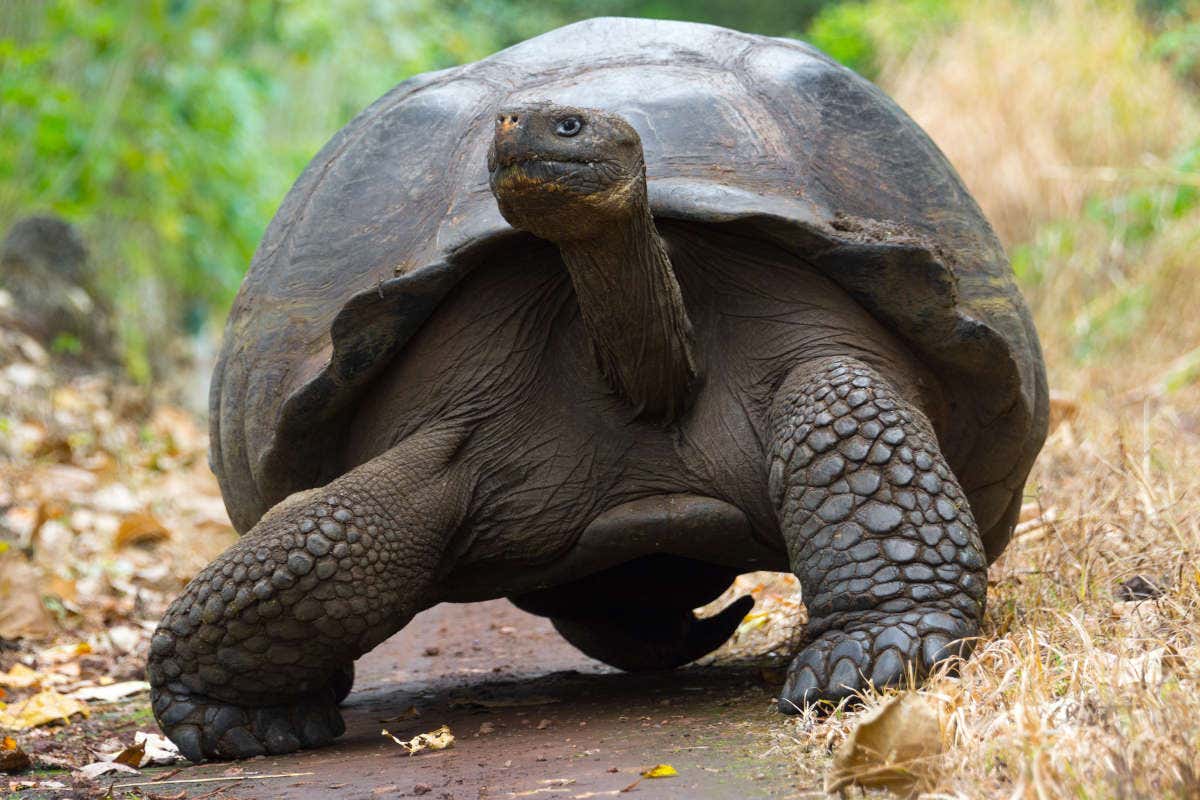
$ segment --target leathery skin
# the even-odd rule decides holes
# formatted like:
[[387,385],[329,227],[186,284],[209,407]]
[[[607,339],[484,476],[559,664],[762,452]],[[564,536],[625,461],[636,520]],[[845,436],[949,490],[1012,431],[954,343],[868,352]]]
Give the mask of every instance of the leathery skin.
[[969,652],[983,613],[986,587],[986,563],[980,538],[965,497],[942,457],[929,421],[868,366],[851,358],[834,358],[796,368],[779,390],[772,408],[769,489],[810,616],[807,644],[792,662],[779,707],[788,714],[820,701],[837,701],[871,684],[877,687],[901,684],[909,674],[918,679],[942,660]]

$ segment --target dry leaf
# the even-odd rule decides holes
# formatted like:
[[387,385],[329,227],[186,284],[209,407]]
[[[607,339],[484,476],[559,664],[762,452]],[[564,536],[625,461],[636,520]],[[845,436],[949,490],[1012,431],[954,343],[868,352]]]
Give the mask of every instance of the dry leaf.
[[641,773],[642,778],[665,778],[679,776],[677,771],[671,764],[658,764]]
[[16,689],[30,688],[40,684],[45,680],[45,676],[21,663],[15,663],[7,673],[0,673],[0,685]]
[[833,793],[853,784],[866,788],[884,788],[903,796],[913,795],[921,786],[931,782],[931,759],[942,752],[944,747],[938,711],[931,698],[916,692],[906,692],[889,697],[877,707],[864,715],[837,751],[825,781],[825,792]]
[[39,570],[14,553],[10,552],[0,557],[0,614],[0,638],[10,639],[25,638],[42,638],[50,635],[55,629],[53,619],[41,602],[41,575]]
[[139,768],[145,755],[145,742],[135,742],[134,744],[123,749],[112,758],[113,762],[135,768]]
[[161,735],[139,731],[135,735],[135,744],[141,744],[144,749],[144,754],[139,767],[171,765],[184,759],[175,744]]
[[63,644],[41,650],[38,654],[38,661],[40,665],[53,664],[64,664],[75,660],[84,655],[92,654],[93,650],[90,644],[85,641],[73,644]]
[[0,772],[15,773],[31,767],[31,761],[29,757],[20,747],[16,740],[10,737],[3,737],[0,741]]
[[102,686],[92,686],[81,688],[69,694],[70,697],[81,700],[90,700],[104,702],[112,702],[150,689],[149,683],[145,681],[125,681]]
[[78,769],[76,773],[89,780],[94,780],[101,776],[111,773],[134,774],[139,774],[138,770],[123,764],[106,761],[92,763]]
[[132,546],[148,547],[170,538],[170,533],[157,518],[147,512],[137,512],[126,516],[122,519],[114,539],[114,549],[121,549]]
[[0,727],[15,730],[21,730],[56,722],[70,725],[70,718],[77,713],[85,717],[90,713],[86,704],[52,690],[46,689],[21,702],[12,704],[0,709]]
[[1164,646],[1133,657],[1121,657],[1111,653],[1097,652],[1095,656],[1111,670],[1117,686],[1140,685],[1154,687],[1159,686],[1171,673],[1187,674],[1186,660],[1171,646]]
[[397,744],[405,748],[412,755],[424,749],[437,750],[442,750],[452,745],[455,739],[448,726],[444,725],[434,731],[420,734],[407,741],[400,739],[391,734],[385,729],[381,731],[382,735],[390,738]]

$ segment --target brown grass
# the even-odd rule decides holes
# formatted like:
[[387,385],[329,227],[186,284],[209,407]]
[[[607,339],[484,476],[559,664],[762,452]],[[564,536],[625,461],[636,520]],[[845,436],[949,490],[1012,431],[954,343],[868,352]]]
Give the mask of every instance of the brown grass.
[[1046,0],[1030,3],[1013,0],[991,0],[964,6],[965,22],[949,37],[925,43],[903,57],[885,55],[884,83],[889,92],[934,138],[957,168],[1007,245],[1023,241],[1045,220],[1076,214],[1088,196],[1099,190],[1110,191],[1161,168],[1160,160],[1194,137],[1200,120],[1184,88],[1174,81],[1168,66],[1149,57],[1150,37],[1136,15],[1133,3],[1101,0]]

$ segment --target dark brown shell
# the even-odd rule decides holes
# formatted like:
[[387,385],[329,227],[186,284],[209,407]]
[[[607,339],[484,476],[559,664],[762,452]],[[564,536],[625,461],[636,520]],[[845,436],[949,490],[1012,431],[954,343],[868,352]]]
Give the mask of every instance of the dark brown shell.
[[659,217],[748,226],[820,268],[908,341],[942,377],[952,404],[949,460],[963,484],[993,558],[1008,539],[1020,502],[1020,490],[1045,434],[1048,401],[1044,367],[1032,322],[995,235],[947,161],[920,129],[877,88],[806,44],[688,23],[602,18],[560,28],[470,65],[414,78],[401,84],[354,119],[317,155],[291,190],[264,236],[231,314],[211,393],[213,464],[235,523],[243,531],[283,496],[333,479],[327,459],[359,392],[493,243],[516,233],[501,218],[488,187],[485,157],[497,108],[528,99],[617,111],[637,128],[645,146],[651,209]]

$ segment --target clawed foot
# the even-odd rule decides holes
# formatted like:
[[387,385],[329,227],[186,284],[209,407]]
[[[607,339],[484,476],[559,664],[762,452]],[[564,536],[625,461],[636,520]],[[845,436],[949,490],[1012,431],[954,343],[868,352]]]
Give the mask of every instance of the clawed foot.
[[179,684],[152,689],[151,699],[154,712],[165,734],[178,745],[182,754],[193,763],[211,759],[240,759],[269,754],[278,755],[325,744],[344,733],[344,724],[336,706],[335,692],[333,687],[283,705],[255,707],[243,707],[190,693]]
[[978,624],[953,611],[915,609],[907,614],[868,613],[838,629],[827,630],[806,646],[792,662],[779,702],[780,712],[794,714],[823,701],[835,703],[872,686],[877,689],[905,684],[910,674],[918,681],[946,659],[968,656],[978,631]]

